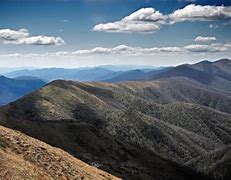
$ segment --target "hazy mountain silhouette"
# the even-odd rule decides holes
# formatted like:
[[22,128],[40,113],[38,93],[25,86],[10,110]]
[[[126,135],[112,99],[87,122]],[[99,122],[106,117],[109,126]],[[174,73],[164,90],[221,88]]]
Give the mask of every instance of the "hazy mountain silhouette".
[[101,68],[80,69],[74,69],[54,68],[42,68],[44,69],[39,69],[29,70],[25,69],[25,70],[14,71],[9,73],[6,73],[5,76],[13,78],[21,76],[28,76],[37,77],[41,79],[46,79],[44,80],[50,81],[59,79],[68,80],[90,81],[96,81],[102,77],[106,76],[114,72],[112,71],[107,69]]
[[138,73],[134,71],[125,72],[116,76],[112,78],[109,78],[103,81],[109,82],[113,82],[116,83],[126,81],[148,81],[161,79],[175,77],[184,77],[197,81],[201,83],[209,86],[213,88],[216,88],[221,90],[230,92],[231,90],[231,60],[227,59],[222,59],[214,62],[206,61],[202,61],[198,63],[190,65],[188,64],[181,65],[174,67],[167,67],[159,70],[155,70],[142,73]]
[[0,104],[6,104],[10,102],[14,101],[19,98],[37,89],[43,87],[41,86],[45,85],[45,82],[37,78],[35,78],[29,77],[31,78],[26,77],[13,79],[4,77],[5,76],[0,76]]

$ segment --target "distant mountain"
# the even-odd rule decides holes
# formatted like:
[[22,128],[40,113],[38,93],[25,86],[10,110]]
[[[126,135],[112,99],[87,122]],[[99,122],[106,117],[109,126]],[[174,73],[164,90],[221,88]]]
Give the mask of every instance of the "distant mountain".
[[[101,66],[92,68],[88,67],[84,68],[73,69],[55,68],[50,68],[36,69],[30,70],[26,69],[17,71],[9,72],[4,74],[5,76],[10,78],[21,77],[35,77],[49,81],[60,79],[65,80],[89,81],[104,81],[115,78],[118,76],[118,81],[122,78],[122,74],[130,76],[130,79],[132,79],[132,75],[127,75],[134,71],[134,73],[138,70],[133,68],[138,67],[140,72],[148,72],[153,71],[154,67],[148,66],[138,66],[126,65],[122,66],[110,65],[104,65],[106,66]],[[154,68],[160,70],[163,68]],[[142,76],[142,74],[139,75]],[[138,73],[137,76],[138,78]]]
[[36,77],[42,79],[44,79],[50,81],[59,79],[68,80],[88,81],[96,81],[102,77],[106,76],[112,73],[113,73],[113,71],[106,69],[101,68],[85,69],[72,69],[54,68],[43,68],[45,69],[41,69],[27,70],[28,69],[16,71],[8,73],[5,74],[5,76],[12,78],[18,77],[21,76],[29,76]]
[[29,76],[19,76],[12,79],[21,80],[41,80],[37,77]]
[[[139,81],[119,83],[115,84],[94,82],[90,83],[84,83],[58,80],[50,83],[38,90],[12,103],[0,108],[0,124],[4,126],[19,130],[29,135],[52,145],[63,149],[87,163],[97,162],[102,169],[124,179],[151,179],[156,176],[160,179],[204,179],[208,177],[217,178],[210,170],[210,164],[203,169],[204,165],[199,163],[197,167],[188,163],[210,154],[222,147],[227,147],[231,142],[231,116],[230,112],[231,100],[230,94],[210,87],[195,80],[183,77],[173,77],[165,79],[143,82]],[[218,173],[223,172],[223,177],[227,176],[229,172],[217,169]],[[223,168],[229,168],[228,164],[223,164]]]
[[51,146],[47,144],[16,131],[0,126],[0,169],[1,179],[12,179],[16,180],[29,179],[90,179],[115,180],[119,179],[114,176],[87,164],[75,158],[69,154],[60,149]]
[[144,76],[145,74],[145,72],[141,70],[137,69],[137,70],[128,71],[121,73],[118,75],[114,77],[104,80],[106,82],[117,82],[130,81],[130,80],[134,81],[140,79],[140,77]]
[[32,70],[30,69],[37,69],[35,67],[31,67],[27,66],[28,67],[0,67],[0,75],[4,75],[6,73],[13,72],[11,71],[16,71],[26,69]]
[[115,77],[110,77],[102,81],[116,83],[126,81],[148,81],[168,78],[175,77],[185,77],[199,82],[206,85],[210,86],[210,87],[219,89],[225,91],[230,92],[231,90],[231,60],[227,59],[222,59],[214,62],[206,61],[202,61],[198,63],[189,65],[190,64],[185,64],[174,67],[169,67],[152,70],[144,71],[146,70],[139,70],[127,71],[114,76]]
[[113,77],[107,77],[107,79],[101,81],[115,83],[119,82],[130,81],[134,81],[141,80],[145,79],[146,75],[148,77],[151,75],[155,75],[168,70],[172,68],[171,67],[167,67],[165,68],[159,68],[155,70],[151,69],[138,69],[129,71],[121,72],[121,71],[118,73],[113,75]]
[[222,60],[214,61],[216,62],[203,61],[189,66],[200,71],[201,71],[210,75],[216,76],[224,79],[227,80],[231,81],[231,60],[225,59],[220,59]]
[[210,86],[210,87],[219,89],[224,91],[231,92],[231,60],[227,59],[222,59],[214,62],[206,61],[202,61],[198,63],[189,65],[190,64],[185,64],[174,67],[169,67],[152,70],[144,71],[146,70],[139,70],[127,71],[114,76],[115,77],[110,77],[102,81],[116,83],[126,81],[149,81],[153,80],[164,79],[174,77],[185,77],[201,83]]
[[155,71],[147,73],[145,76],[141,77],[141,80],[154,80],[173,77],[186,77],[190,79],[194,80],[206,85],[222,90],[230,92],[231,90],[231,60],[226,59],[222,59],[214,62],[204,61],[191,65],[187,64],[186,64],[171,68],[163,72],[157,73]]
[[3,76],[0,76],[0,104],[6,104],[10,102],[14,101],[19,98],[37,89],[43,87],[41,86],[45,85],[45,82],[39,79],[26,79],[25,77],[22,79],[13,79],[7,78]]
[[161,69],[165,67],[147,66],[149,65],[101,65],[103,66],[98,66],[98,68],[103,68],[113,71],[130,71],[138,69]]
[[181,65],[163,72],[159,73],[153,75],[151,72],[147,75],[146,74],[145,80],[152,80],[164,78],[177,77],[186,77],[197,81],[204,84],[207,84],[212,80],[213,76],[211,76],[208,74],[190,67],[183,65]]

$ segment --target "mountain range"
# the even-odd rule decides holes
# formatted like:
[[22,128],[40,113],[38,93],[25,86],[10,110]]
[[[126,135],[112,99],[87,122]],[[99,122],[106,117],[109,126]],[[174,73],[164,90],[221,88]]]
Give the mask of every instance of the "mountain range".
[[0,105],[6,104],[10,102],[14,101],[23,96],[41,87],[46,84],[45,82],[39,79],[32,77],[19,77],[15,79],[9,78],[2,76],[0,76]]
[[231,68],[231,64],[229,59],[222,59],[217,61],[211,62],[206,60],[195,64],[185,64],[174,67],[164,67],[156,68],[158,67],[140,66],[142,67],[128,65],[126,66],[108,66],[102,66],[90,68],[69,69],[57,68],[31,69],[26,69],[4,73],[3,75],[10,78],[16,78],[21,76],[30,77],[36,77],[45,81],[51,81],[60,79],[65,80],[74,80],[86,82],[92,81],[96,81],[116,83],[120,82],[129,81],[147,81],[166,78],[173,77],[186,77],[192,79],[201,83],[215,88],[217,87],[226,91],[230,91]]
[[230,81],[231,79],[231,61],[227,59],[222,59],[214,62],[204,61],[195,64],[189,65],[187,64],[178,66],[170,69],[161,73],[153,74],[152,73],[152,72],[148,73],[145,77],[141,77],[141,80],[152,80],[171,77],[186,77],[192,79],[201,83],[212,87],[221,89],[229,91],[231,91],[230,87],[231,87]]
[[190,64],[185,64],[174,67],[169,67],[158,70],[155,70],[147,72],[139,71],[139,75],[137,70],[134,71],[126,72],[123,74],[113,78],[105,80],[107,82],[112,82],[133,81],[148,81],[166,78],[175,77],[185,77],[199,82],[206,85],[216,88],[222,89],[226,91],[231,91],[230,87],[231,87],[230,81],[231,79],[231,61],[228,59],[222,59],[214,62],[206,61],[202,61],[198,63],[189,65]]
[[0,107],[0,125],[9,128],[20,131],[52,146],[60,148],[77,158],[90,165],[95,165],[99,168],[117,177],[125,179],[230,179],[231,165],[231,156],[230,152],[231,138],[231,88],[230,69],[231,61],[226,59],[213,62],[204,61],[191,65],[187,64],[153,71],[146,71],[134,70],[124,72],[112,80],[114,83],[102,82],[84,82],[60,80],[53,81],[15,101],[4,106]]
[[91,67],[79,68],[73,69],[55,68],[51,68],[29,69],[21,69],[14,71],[7,72],[2,74],[7,77],[11,78],[15,78],[19,76],[25,76],[36,77],[40,79],[42,79],[46,81],[51,81],[59,79],[66,80],[90,81],[101,81],[118,76],[119,76],[125,72],[127,72],[135,70],[139,68],[144,72],[149,71],[162,69],[162,67],[159,68],[150,66],[146,66],[124,65],[103,65],[105,66]]

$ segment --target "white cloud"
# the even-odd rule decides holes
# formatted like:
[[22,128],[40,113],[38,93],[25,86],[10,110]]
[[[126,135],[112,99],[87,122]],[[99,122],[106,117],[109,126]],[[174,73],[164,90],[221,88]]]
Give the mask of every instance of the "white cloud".
[[26,44],[41,45],[60,45],[64,44],[64,40],[60,37],[50,37],[42,35],[38,35],[40,36],[33,36],[23,39],[22,39],[18,41],[20,45],[21,44]]
[[176,47],[172,46],[166,47],[153,47],[147,48],[137,47],[133,47],[124,45],[120,45],[115,47],[106,48],[108,47],[97,47],[90,49],[82,49],[71,52],[66,51],[62,51],[53,53],[37,54],[29,54],[23,55],[18,53],[4,56],[21,56],[26,57],[24,56],[31,57],[37,56],[39,57],[44,56],[42,57],[53,56],[59,57],[66,56],[70,56],[72,57],[77,56],[81,56],[102,55],[115,55],[136,56],[147,56],[159,54],[162,55],[168,55],[179,54],[183,55],[189,53],[214,53],[231,51],[231,42],[226,42],[228,43],[222,44],[217,43],[208,45],[200,44],[194,44],[188,45],[181,47]]
[[231,18],[231,6],[226,6],[228,7],[222,6],[214,6],[208,5],[204,6],[200,5],[191,4],[181,9],[179,9],[169,15],[170,21],[172,23],[184,21],[206,21],[222,19]]
[[156,31],[160,29],[161,25],[165,23],[166,16],[152,8],[142,8],[119,21],[112,22],[103,24],[99,24],[95,26],[94,26],[93,30],[96,31],[115,32],[144,32],[142,33],[152,32]]
[[227,48],[231,49],[231,42],[228,42],[224,44],[224,48],[226,48],[229,49]]
[[138,10],[128,16],[122,19],[125,21],[153,21],[157,22],[155,21],[165,20],[166,18],[163,14],[158,11],[157,11],[153,8],[142,8]]
[[28,37],[29,35],[29,34],[28,30],[24,29],[20,29],[17,31],[9,29],[0,29],[0,40],[7,41],[17,41],[19,39],[23,39]]
[[0,29],[0,43],[7,44],[22,44],[41,45],[61,45],[65,43],[63,39],[60,37],[47,36],[43,35],[34,36],[30,36],[28,30],[26,29],[13,30],[9,29]]
[[[10,54],[0,54],[2,60],[6,59],[15,63],[14,59],[20,59],[20,62],[26,59],[28,60],[27,63],[37,61],[39,67],[42,59],[47,66],[47,62],[50,60],[54,63],[59,62],[56,60],[65,60],[63,66],[69,64],[65,62],[70,61],[70,63],[78,63],[80,59],[84,62],[83,65],[86,66],[86,63],[95,63],[96,59],[102,63],[99,64],[105,63],[103,56],[107,56],[107,59],[113,58],[114,60],[119,59],[123,59],[121,62],[125,60],[131,60],[132,63],[135,60],[143,60],[140,62],[144,62],[150,60],[150,61],[165,57],[168,57],[167,61],[171,62],[172,58],[177,58],[173,61],[176,62],[180,58],[185,57],[189,58],[196,57],[200,56],[204,58],[207,57],[219,57],[222,55],[226,56],[227,55],[229,56],[231,52],[231,42],[227,42],[223,44],[217,43],[208,45],[198,44],[194,44],[188,45],[181,47],[152,47],[148,48],[125,46],[127,45],[121,45],[114,47],[107,48],[105,47],[97,47],[90,49],[78,50],[73,52],[63,51],[53,53],[33,54],[22,54],[18,53]],[[163,65],[162,61],[159,65]],[[182,59],[182,64],[185,60]],[[30,60],[33,59],[33,61]]]
[[92,49],[86,50],[78,50],[74,52],[72,52],[72,54],[77,55],[81,55],[100,54],[116,54],[133,55],[149,55],[159,53],[163,53],[161,54],[168,53],[177,53],[181,51],[181,48],[177,47],[156,47],[150,48],[132,47],[124,45],[120,45],[112,48],[108,48],[98,47]]
[[[162,25],[167,24],[173,24],[177,22],[188,21],[209,21],[223,19],[227,19],[231,18],[231,6],[218,6],[204,5],[206,6],[191,4],[186,6],[182,9],[179,9],[170,14],[165,15],[158,11],[153,8],[142,8],[129,15],[125,17],[119,21],[98,24],[93,27],[93,31],[116,32],[139,32],[141,33],[154,32],[160,29]],[[217,27],[211,24],[209,28]],[[189,0],[192,2],[194,1]]]
[[207,37],[199,36],[195,38],[194,41],[197,42],[209,42],[216,41],[216,37]]
[[160,25],[159,24],[155,24],[146,22],[138,22],[122,21],[118,21],[116,22],[103,24],[99,24],[94,27],[93,30],[96,31],[113,32],[141,32],[145,33],[152,32],[156,31],[160,29]]
[[4,54],[0,55],[2,57],[21,57],[23,55],[19,53],[14,53],[12,54]]
[[207,45],[195,44],[191,44],[193,45],[188,45],[183,48],[190,52],[199,53],[212,53],[223,52],[231,49],[227,47],[224,46],[226,45],[216,44]]
[[68,52],[62,53],[59,52],[58,54],[71,55],[81,56],[94,55],[107,55],[111,54],[116,55],[120,55],[137,56],[144,55],[167,54],[174,54],[201,53],[214,53],[231,51],[231,43],[227,42],[229,43],[221,44],[217,43],[208,45],[202,44],[194,44],[188,45],[181,47],[154,47],[146,48],[138,47],[134,47],[123,45],[118,46],[110,48],[101,47],[97,47],[92,49],[78,50],[73,52],[67,53]]

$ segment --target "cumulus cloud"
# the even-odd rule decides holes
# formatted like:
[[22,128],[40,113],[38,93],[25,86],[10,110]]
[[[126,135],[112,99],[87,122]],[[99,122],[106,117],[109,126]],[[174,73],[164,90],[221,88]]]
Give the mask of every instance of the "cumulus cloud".
[[230,49],[231,51],[231,42],[228,42],[223,45],[225,49]]
[[221,44],[217,43],[208,45],[202,44],[194,44],[188,45],[181,47],[170,47],[172,46],[166,47],[154,47],[146,48],[138,47],[134,47],[123,45],[118,46],[110,48],[101,47],[97,47],[92,49],[79,50],[72,52],[69,53],[65,52],[59,52],[55,55],[59,54],[66,55],[75,55],[79,56],[88,55],[106,55],[111,54],[135,56],[138,55],[144,55],[165,54],[174,54],[179,53],[183,54],[188,53],[217,53],[221,52],[230,51],[231,49],[231,43],[227,42],[229,43]]
[[157,22],[155,21],[165,20],[166,18],[163,14],[158,11],[157,11],[153,8],[142,8],[133,13],[123,19],[125,21],[152,21]]
[[24,39],[18,41],[20,45],[21,44],[26,44],[41,45],[60,45],[64,44],[64,40],[60,37],[52,37],[52,36],[50,37],[42,35],[38,35],[40,36],[34,36],[28,37]]
[[151,7],[147,8],[142,8],[138,10],[118,21],[98,24],[93,27],[93,31],[116,32],[142,32],[140,33],[154,32],[160,29],[162,25],[167,24],[173,24],[177,22],[188,21],[209,21],[223,19],[231,19],[231,6],[218,6],[204,5],[206,6],[191,4],[175,11],[170,14],[165,15]]
[[[114,47],[97,47],[90,49],[82,49],[71,52],[66,51],[62,51],[53,53],[39,54],[34,54],[20,55],[23,56],[31,57],[34,56],[40,56],[38,57],[45,56],[57,56],[55,57],[64,56],[70,56],[72,57],[77,56],[81,56],[102,55],[114,55],[135,56],[150,56],[158,54],[163,55],[169,55],[178,54],[180,53],[181,55],[189,53],[216,53],[228,51],[231,51],[231,42],[226,42],[228,43],[222,44],[217,43],[208,45],[200,44],[194,44],[188,45],[181,47],[168,46],[164,47],[152,47],[148,48],[138,47],[134,47],[125,45],[121,45]],[[11,55],[14,56],[19,56],[19,54],[18,53]]]
[[199,36],[195,38],[194,41],[197,42],[209,42],[216,41],[216,37],[207,37]]
[[225,47],[225,45],[217,44],[206,45],[196,44],[191,44],[193,45],[188,45],[183,48],[190,52],[199,53],[214,53],[227,51],[230,48]]
[[29,34],[28,30],[24,29],[20,29],[17,31],[9,29],[0,29],[0,40],[7,41],[17,41],[19,39],[23,39],[28,37],[29,35]]
[[137,47],[133,47],[124,45],[120,45],[115,47],[110,48],[102,47],[96,47],[92,49],[79,50],[72,52],[58,52],[54,54],[56,55],[74,55],[78,56],[95,55],[111,55],[109,54],[116,55],[129,55],[133,56],[138,55],[145,55],[164,54],[168,54],[185,53],[189,52],[194,53],[214,53],[219,52],[230,51],[231,47],[231,43],[220,44],[216,43],[216,44],[205,45],[199,44],[193,44],[181,47],[170,47],[172,46],[166,47],[153,47],[147,48]]
[[166,55],[171,55],[169,56],[180,54],[180,55],[207,54],[205,55],[224,52],[231,52],[231,42],[227,42],[223,44],[217,43],[207,45],[203,44],[192,44],[180,47],[170,47],[172,46],[166,47],[153,47],[147,48],[137,47],[133,47],[124,45],[120,45],[115,47],[106,48],[108,47],[97,47],[90,49],[77,50],[72,52],[64,51],[56,52],[52,53],[36,54],[22,54],[18,53],[10,54],[0,54],[0,57],[20,57],[31,58],[36,57],[34,58],[51,57],[61,58],[64,57],[68,58],[83,57],[91,57],[91,55],[99,55],[100,56],[113,55],[113,58],[115,55],[126,56],[145,56]]
[[7,44],[22,44],[41,45],[61,45],[65,43],[63,39],[61,37],[45,36],[46,35],[31,36],[29,35],[29,31],[26,29],[13,30],[9,29],[0,29],[0,43]]
[[150,48],[132,47],[124,45],[119,45],[121,46],[118,46],[111,48],[97,47],[92,49],[86,50],[78,50],[74,52],[70,53],[76,55],[83,55],[100,54],[115,54],[134,55],[147,55],[159,53],[177,53],[181,51],[181,48],[177,47],[154,47]]
[[184,21],[206,21],[222,19],[231,18],[231,6],[226,6],[228,7],[222,6],[218,6],[204,5],[206,6],[191,4],[181,9],[179,9],[174,12],[171,14],[169,16],[171,23],[179,22]]
[[93,30],[96,31],[115,32],[152,32],[156,31],[160,29],[161,25],[165,23],[166,16],[165,16],[161,13],[153,8],[143,8],[123,18],[122,20],[103,24],[99,24],[93,27]]

